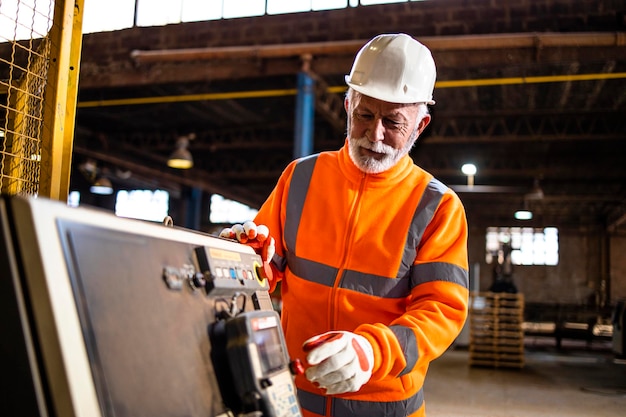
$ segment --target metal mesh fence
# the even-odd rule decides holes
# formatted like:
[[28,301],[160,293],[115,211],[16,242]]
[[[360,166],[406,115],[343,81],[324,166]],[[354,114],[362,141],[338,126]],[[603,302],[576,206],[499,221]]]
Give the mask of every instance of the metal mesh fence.
[[0,187],[0,193],[13,194],[37,195],[39,188],[39,182],[41,158],[41,137],[43,129],[44,96],[49,65],[50,44],[48,36],[53,23],[54,0],[0,0]]

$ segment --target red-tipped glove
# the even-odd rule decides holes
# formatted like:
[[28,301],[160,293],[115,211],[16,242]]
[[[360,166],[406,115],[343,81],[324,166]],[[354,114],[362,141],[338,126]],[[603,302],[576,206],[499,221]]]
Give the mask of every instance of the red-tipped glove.
[[225,228],[220,232],[219,236],[225,238],[236,240],[253,248],[257,254],[261,255],[264,265],[264,269],[267,276],[271,278],[272,274],[269,264],[275,253],[275,241],[269,234],[269,230],[267,226],[263,225],[256,225],[253,221],[249,221],[242,224],[236,224],[229,228]]
[[361,336],[350,332],[342,331],[332,331],[314,337],[304,342],[303,351],[308,352],[307,361],[311,367],[305,371],[307,379],[325,389],[328,395],[358,391],[371,377],[374,360],[372,347],[368,340]]

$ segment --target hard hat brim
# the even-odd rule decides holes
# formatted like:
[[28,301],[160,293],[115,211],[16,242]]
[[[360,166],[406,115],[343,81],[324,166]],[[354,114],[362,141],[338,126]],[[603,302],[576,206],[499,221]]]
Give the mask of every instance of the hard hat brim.
[[350,75],[345,75],[344,79],[348,86],[358,92],[366,96],[383,101],[391,103],[403,104],[424,103],[430,105],[434,105],[436,102],[432,98],[428,99],[424,98],[406,96],[406,98],[401,98],[396,94],[387,94],[379,89],[370,87],[365,84],[365,85],[353,83],[351,81]]

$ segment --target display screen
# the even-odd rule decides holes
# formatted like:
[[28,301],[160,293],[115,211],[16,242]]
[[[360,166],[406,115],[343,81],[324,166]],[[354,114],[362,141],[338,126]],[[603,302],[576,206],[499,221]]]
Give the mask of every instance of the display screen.
[[267,326],[258,326],[258,323],[253,323],[253,333],[252,337],[253,341],[257,347],[260,363],[261,361],[262,372],[266,375],[281,369],[286,365],[285,360],[286,355],[284,353],[279,333],[278,334],[279,329],[277,325]]

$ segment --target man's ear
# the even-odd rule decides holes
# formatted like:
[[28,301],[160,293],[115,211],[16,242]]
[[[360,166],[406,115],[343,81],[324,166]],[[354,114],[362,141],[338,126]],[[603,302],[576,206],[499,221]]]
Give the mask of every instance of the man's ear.
[[347,97],[345,98],[344,99],[344,108],[347,114],[349,111],[349,101]]
[[431,121],[431,116],[430,114],[426,114],[421,120],[419,123],[418,127],[418,131],[420,135],[421,134]]

